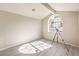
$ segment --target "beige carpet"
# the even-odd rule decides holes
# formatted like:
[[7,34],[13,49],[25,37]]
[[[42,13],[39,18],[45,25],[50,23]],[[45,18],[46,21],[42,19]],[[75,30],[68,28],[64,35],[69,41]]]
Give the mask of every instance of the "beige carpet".
[[[43,39],[39,39],[41,40],[37,40],[30,43],[22,44],[18,46],[7,49],[3,51],[0,51],[0,55],[3,56],[79,56],[79,48],[68,45],[67,44],[65,48],[64,44],[56,43],[55,41],[52,45],[52,41],[47,40]],[[67,51],[66,47],[67,47],[69,51]],[[33,45],[30,45],[31,44]]]

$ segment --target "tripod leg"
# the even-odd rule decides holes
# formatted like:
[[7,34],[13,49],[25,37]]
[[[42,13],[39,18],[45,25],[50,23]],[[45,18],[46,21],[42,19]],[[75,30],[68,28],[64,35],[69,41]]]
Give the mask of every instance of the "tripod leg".
[[56,32],[54,36],[53,41],[54,42],[57,32]]
[[58,42],[58,31],[57,33],[57,44]]
[[65,47],[67,50],[68,53],[69,51],[69,50],[64,41],[59,31],[59,34],[63,42]]

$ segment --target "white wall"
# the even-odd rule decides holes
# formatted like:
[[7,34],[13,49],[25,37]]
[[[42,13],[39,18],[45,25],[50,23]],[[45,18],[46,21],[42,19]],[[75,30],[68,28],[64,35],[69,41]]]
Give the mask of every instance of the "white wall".
[[37,39],[41,38],[41,21],[39,21],[39,20],[28,17],[23,16],[10,13],[2,11],[0,11],[0,50],[10,47],[20,44],[26,42]]
[[[78,46],[79,48],[79,44],[78,33],[78,13],[76,12],[67,12],[61,11],[63,12],[56,12],[58,13],[63,16],[61,17],[64,19],[62,19],[64,22],[63,27],[64,29],[62,33],[61,34],[63,39],[65,40],[66,44],[73,45],[74,46]],[[44,38],[52,40],[54,35],[54,33],[48,33],[48,28],[47,30],[48,26],[48,20],[49,16],[45,18],[44,18],[42,22],[43,28],[43,36]],[[60,38],[59,41],[61,42]]]

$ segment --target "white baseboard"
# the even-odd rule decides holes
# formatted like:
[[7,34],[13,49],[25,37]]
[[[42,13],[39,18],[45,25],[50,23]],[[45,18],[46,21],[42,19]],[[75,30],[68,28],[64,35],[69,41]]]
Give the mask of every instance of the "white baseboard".
[[[73,43],[69,43],[65,42],[65,44],[70,45],[76,47],[78,47],[79,49],[79,45],[77,45]],[[53,40],[45,38],[43,39],[50,40],[52,41]],[[62,43],[61,41],[60,43]],[[64,43],[63,42],[63,44],[64,44]]]
[[65,43],[68,45],[75,46],[73,47],[78,47],[79,49],[79,46],[75,44],[69,43]]

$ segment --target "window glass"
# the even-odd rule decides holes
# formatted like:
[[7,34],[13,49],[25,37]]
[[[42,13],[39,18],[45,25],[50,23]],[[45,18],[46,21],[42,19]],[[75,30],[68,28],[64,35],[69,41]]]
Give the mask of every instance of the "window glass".
[[62,18],[59,14],[55,14],[51,16],[50,16],[48,20],[48,32],[56,32],[56,30],[57,28],[60,32],[63,31],[63,23]]

